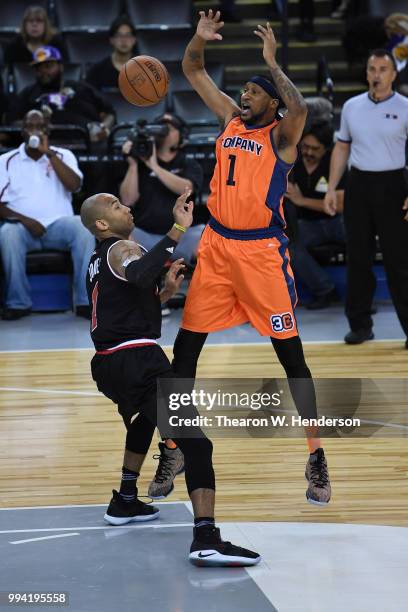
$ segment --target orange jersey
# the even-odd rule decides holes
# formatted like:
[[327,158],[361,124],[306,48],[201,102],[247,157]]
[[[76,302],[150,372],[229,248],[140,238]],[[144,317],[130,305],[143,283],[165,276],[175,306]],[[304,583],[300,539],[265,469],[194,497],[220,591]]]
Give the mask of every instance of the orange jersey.
[[273,227],[285,228],[282,200],[287,188],[287,175],[294,164],[289,164],[280,159],[275,151],[272,134],[273,128],[277,125],[277,121],[262,127],[247,127],[239,117],[235,117],[228,124],[216,141],[216,164],[210,186],[211,191],[207,205],[212,216],[226,228],[243,230]]

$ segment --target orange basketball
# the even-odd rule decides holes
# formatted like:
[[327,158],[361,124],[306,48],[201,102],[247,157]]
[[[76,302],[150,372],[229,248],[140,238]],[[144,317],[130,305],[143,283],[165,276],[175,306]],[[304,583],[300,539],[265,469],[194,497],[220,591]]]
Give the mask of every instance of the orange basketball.
[[125,99],[132,104],[138,106],[150,106],[158,103],[167,94],[169,83],[169,76],[166,68],[158,59],[145,55],[141,55],[132,58],[123,65],[119,73],[118,84],[120,90]]

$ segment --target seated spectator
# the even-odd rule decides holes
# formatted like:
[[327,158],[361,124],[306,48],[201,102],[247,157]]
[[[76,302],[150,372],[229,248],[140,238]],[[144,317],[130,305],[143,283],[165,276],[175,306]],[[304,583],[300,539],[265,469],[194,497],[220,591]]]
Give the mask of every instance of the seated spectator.
[[24,118],[22,135],[25,140],[19,147],[0,156],[0,249],[5,279],[5,307],[2,318],[6,320],[14,320],[29,315],[32,303],[26,272],[26,255],[28,251],[40,251],[46,249],[69,250],[73,261],[74,273],[74,302],[77,316],[90,317],[85,282],[87,266],[95,245],[93,236],[83,227],[79,216],[74,216],[71,201],[71,193],[79,190],[83,178],[75,157],[70,150],[48,146],[48,125],[41,111],[31,110]]
[[84,82],[80,82],[64,79],[64,70],[60,52],[55,47],[39,47],[33,55],[33,63],[36,69],[36,83],[25,88],[17,97],[14,105],[14,109],[9,116],[11,120],[21,119],[30,109],[37,108],[41,110],[48,107],[52,113],[52,122],[56,124],[75,124],[89,129],[91,140],[95,142],[106,140],[109,135],[110,129],[114,122],[114,112],[112,106],[91,86]]
[[291,250],[291,263],[294,270],[313,295],[313,300],[306,306],[310,309],[325,308],[338,299],[333,282],[328,274],[319,264],[307,249],[329,242],[344,243],[345,239],[342,213],[344,194],[343,187],[344,177],[337,192],[337,214],[330,216],[324,212],[323,201],[327,191],[330,165],[331,150],[333,143],[333,131],[331,126],[323,123],[311,125],[304,134],[300,144],[301,156],[294,167],[286,196],[296,208],[297,216],[297,234]]
[[113,52],[108,56],[99,62],[93,65],[88,72],[86,79],[88,83],[100,90],[117,88],[119,72],[122,67],[129,59],[138,54],[135,49],[136,41],[136,31],[132,23],[128,17],[123,16],[118,18],[111,24],[110,31],[110,43],[113,48]]
[[[184,193],[186,187],[197,193],[202,187],[202,169],[196,161],[188,159],[182,149],[185,126],[181,119],[170,113],[166,113],[156,121],[168,125],[168,133],[153,144],[153,152],[149,158],[135,157],[131,154],[131,140],[125,143],[123,149],[128,161],[128,169],[120,187],[120,194],[122,203],[133,208],[135,228],[132,234],[133,239],[149,250],[165,235],[173,221],[174,194],[179,195]],[[177,246],[171,259],[183,257],[187,264],[194,258],[204,225],[195,225],[186,233]]]
[[55,47],[59,50],[62,57],[66,57],[66,49],[62,38],[51,25],[49,18],[44,8],[37,6],[29,6],[24,13],[20,28],[20,32],[15,39],[11,41],[4,51],[4,62],[9,65],[15,63],[28,63],[32,62],[33,54],[38,48],[49,45]]

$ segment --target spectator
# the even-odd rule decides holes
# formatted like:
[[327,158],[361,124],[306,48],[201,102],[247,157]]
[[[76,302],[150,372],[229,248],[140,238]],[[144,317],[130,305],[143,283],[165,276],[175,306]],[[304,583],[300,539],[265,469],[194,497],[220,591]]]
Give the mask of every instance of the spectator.
[[62,38],[51,25],[49,18],[45,9],[39,6],[30,6],[25,10],[20,28],[20,32],[12,42],[5,48],[4,55],[4,62],[9,65],[15,63],[27,63],[32,62],[33,54],[38,48],[51,45],[59,50],[62,57],[66,58],[66,49]]
[[318,309],[327,307],[338,298],[333,281],[308,250],[312,247],[329,242],[344,243],[345,239],[342,215],[344,193],[343,188],[343,178],[336,193],[336,214],[332,216],[327,214],[324,209],[324,197],[327,191],[329,175],[331,151],[333,143],[333,128],[324,122],[310,126],[304,134],[300,144],[301,156],[293,170],[288,188],[287,197],[295,205],[297,214],[297,236],[292,246],[291,261],[293,269],[313,295],[313,299],[306,307],[310,309]]
[[392,89],[397,74],[395,60],[391,53],[383,49],[377,49],[370,54],[367,63],[367,79],[370,90],[347,101],[342,110],[340,133],[332,155],[328,190],[325,199],[325,210],[330,214],[335,214],[337,199],[335,190],[350,158],[351,167],[345,191],[344,215],[347,241],[347,280],[346,313],[351,329],[344,341],[349,344],[358,344],[374,337],[372,330],[373,323],[370,312],[376,284],[376,280],[372,268],[375,255],[376,234],[379,238],[389,289],[404,333],[408,337],[408,191],[405,179],[405,147],[408,134],[408,100]]
[[74,301],[77,316],[90,316],[85,283],[88,262],[94,248],[94,238],[82,225],[79,216],[74,216],[71,201],[71,193],[79,189],[82,181],[82,174],[78,167],[76,159],[71,151],[61,148],[50,148],[48,144],[48,125],[41,111],[31,110],[24,118],[22,135],[25,141],[18,148],[0,156],[0,247],[5,278],[5,308],[2,319],[13,320],[29,315],[31,306],[31,297],[26,272],[26,255],[28,251],[40,251],[46,249],[69,250],[73,259],[74,273]]
[[111,25],[110,30],[110,43],[113,48],[113,52],[109,56],[92,66],[89,71],[86,79],[91,85],[100,90],[118,87],[118,78],[119,72],[123,65],[132,57],[137,54],[135,49],[136,41],[136,31],[130,19],[126,16],[118,17]]
[[95,142],[106,140],[109,135],[109,131],[114,122],[114,112],[112,106],[91,86],[84,82],[65,80],[62,60],[60,52],[55,47],[39,47],[33,55],[36,72],[36,83],[25,88],[17,97],[14,110],[10,115],[10,119],[20,119],[32,108],[42,109],[48,106],[52,112],[52,122],[58,124],[75,124],[89,129],[91,140]]
[[[187,187],[196,193],[200,190],[202,182],[202,170],[198,163],[187,159],[182,149],[185,126],[183,121],[175,115],[166,113],[157,121],[168,126],[168,134],[154,143],[152,156],[148,158],[136,158],[129,154],[132,142],[127,141],[124,146],[124,153],[127,154],[128,168],[125,176],[120,186],[120,192],[122,203],[133,208],[133,213],[135,221],[135,228],[132,237],[149,251],[165,235],[173,219],[172,211],[174,204],[174,194],[181,195]],[[188,264],[195,255],[196,250],[204,225],[196,225],[190,229],[180,241],[174,253],[174,258],[183,257]]]

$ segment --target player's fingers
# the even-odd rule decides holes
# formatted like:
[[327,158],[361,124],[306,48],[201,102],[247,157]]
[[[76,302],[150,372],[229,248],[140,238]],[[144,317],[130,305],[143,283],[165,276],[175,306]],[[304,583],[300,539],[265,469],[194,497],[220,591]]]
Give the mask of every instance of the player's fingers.
[[259,24],[258,23],[257,28],[265,34],[267,33],[267,31],[265,27]]
[[262,33],[256,30],[254,30],[254,34],[255,34],[263,40],[264,40],[265,37],[264,36]]
[[214,17],[214,21],[217,22],[219,21],[220,17],[220,12],[221,11],[217,10]]
[[211,19],[213,19],[213,10],[211,9],[209,9],[208,13],[208,17]]

